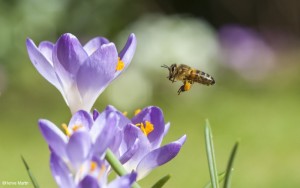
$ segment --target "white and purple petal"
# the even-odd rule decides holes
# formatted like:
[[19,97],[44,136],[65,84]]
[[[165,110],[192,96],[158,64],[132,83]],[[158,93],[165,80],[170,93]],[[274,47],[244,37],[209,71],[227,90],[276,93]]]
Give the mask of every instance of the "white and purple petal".
[[81,110],[77,112],[72,116],[72,117],[69,123],[69,124],[68,128],[72,128],[71,129],[75,126],[81,126],[86,130],[90,130],[90,128],[91,128],[93,124],[93,120],[91,115],[87,111]]
[[172,159],[177,155],[186,139],[186,135],[184,135],[178,140],[154,150],[147,154],[140,162],[137,167],[138,179],[142,179],[144,177],[153,170],[153,169],[166,163]]
[[66,33],[61,36],[56,43],[53,50],[53,62],[54,68],[56,72],[63,82],[64,86],[67,88],[74,82],[76,81],[76,76],[79,69],[81,65],[85,62],[88,57],[88,55],[87,54],[78,40],[75,36],[69,33]]
[[104,44],[110,43],[109,42],[109,40],[103,37],[96,37],[92,39],[85,44],[83,48],[87,53],[89,57],[92,54],[99,48]]
[[76,81],[79,92],[82,99],[82,109],[89,110],[91,109],[94,103],[98,97],[111,81],[113,79],[118,59],[117,49],[113,43],[109,43],[103,45],[92,54],[84,63],[79,69]]
[[94,155],[96,155],[100,156],[104,155],[106,150],[110,145],[114,138],[117,130],[118,130],[118,127],[116,126],[118,122],[118,118],[114,112],[111,112],[108,116],[104,124],[99,122],[100,118],[97,118],[97,119],[94,124],[95,127],[98,122],[99,126],[101,123],[103,127],[95,139],[93,153],[94,151]]
[[66,135],[63,134],[60,129],[58,129],[56,125],[51,122],[47,120],[42,119],[38,122],[40,130],[42,134],[52,151],[63,158],[64,159],[68,158],[67,157],[66,153],[67,139]]
[[[124,133],[124,141],[126,145],[125,146],[123,145],[121,146],[123,151],[122,153],[124,154],[129,152],[130,155],[130,152],[132,156],[125,156],[128,157],[124,159],[125,155],[121,160],[125,162],[123,166],[128,171],[130,171],[135,170],[141,159],[151,151],[151,145],[148,140],[146,136],[142,133],[138,127],[132,124],[128,124],[125,128]],[[127,158],[130,157],[130,160]],[[135,140],[137,139],[138,141]],[[134,148],[129,148],[132,147]],[[134,151],[129,151],[132,150]]]
[[75,183],[74,181],[71,173],[67,166],[61,158],[54,153],[51,153],[50,160],[50,166],[52,174],[57,184],[60,188],[67,188],[65,187],[72,188],[76,188]]
[[125,175],[113,181],[109,184],[107,188],[131,188],[131,185],[135,182],[137,177],[137,173],[133,172],[127,175]]
[[128,38],[126,43],[123,49],[122,50],[119,54],[120,59],[124,62],[125,66],[123,70],[121,71],[117,71],[115,74],[114,78],[115,78],[123,71],[127,68],[131,61],[134,55],[136,49],[137,41],[135,36],[132,32]]
[[52,47],[48,46],[48,49],[45,49],[48,43],[41,43],[40,49],[36,47],[36,46],[33,41],[29,38],[27,38],[26,43],[27,49],[29,56],[30,59],[32,63],[40,74],[48,81],[53,85],[64,95],[63,90],[60,84],[55,71],[53,67],[53,65],[48,56],[50,52],[48,51],[51,51],[51,55],[53,54],[50,48]]
[[88,175],[86,176],[85,176],[83,180],[79,183],[78,188],[100,188],[99,183],[98,185],[98,181],[95,177]]
[[82,164],[83,164],[85,160],[87,160],[91,153],[92,143],[89,133],[85,131],[75,131],[71,136],[67,145],[66,149],[68,157],[71,163],[73,168],[75,168],[75,170],[78,170],[81,165]]

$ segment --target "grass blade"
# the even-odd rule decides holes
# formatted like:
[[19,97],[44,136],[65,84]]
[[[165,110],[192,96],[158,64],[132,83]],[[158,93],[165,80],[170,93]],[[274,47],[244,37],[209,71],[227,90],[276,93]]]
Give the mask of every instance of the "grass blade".
[[215,159],[214,149],[211,130],[208,119],[207,121],[206,119],[205,132],[205,140],[206,150],[208,162],[209,169],[211,181],[211,184],[213,188],[219,188],[218,176]]
[[152,187],[153,188],[162,188],[165,184],[170,178],[171,177],[169,174],[165,176],[156,182]]
[[34,187],[35,188],[39,188],[39,186],[35,178],[31,172],[27,163],[22,155],[21,154],[21,158],[23,162],[29,176]]
[[[218,178],[219,184],[223,181],[225,176],[225,172],[220,173],[218,174]],[[203,187],[206,188],[210,188],[211,186],[211,182],[209,182]]]
[[229,188],[230,186],[231,179],[231,175],[233,170],[233,164],[237,151],[239,143],[240,142],[236,142],[231,152],[231,153],[227,166],[225,178],[224,184],[224,188]]

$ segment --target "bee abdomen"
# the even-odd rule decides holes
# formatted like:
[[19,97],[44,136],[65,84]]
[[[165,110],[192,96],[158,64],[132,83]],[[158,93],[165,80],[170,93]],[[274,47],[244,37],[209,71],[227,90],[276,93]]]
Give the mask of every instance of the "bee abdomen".
[[213,77],[208,74],[204,72],[200,71],[199,74],[199,76],[197,82],[205,85],[214,85],[215,83],[215,81]]

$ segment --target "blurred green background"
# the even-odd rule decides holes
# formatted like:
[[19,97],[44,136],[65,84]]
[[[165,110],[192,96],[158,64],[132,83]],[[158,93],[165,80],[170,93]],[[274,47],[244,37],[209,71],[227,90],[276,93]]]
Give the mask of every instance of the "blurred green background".
[[[38,43],[44,40],[55,42],[62,33],[70,32],[77,36],[83,44],[95,36],[104,36],[115,42],[120,51],[125,43],[127,36],[132,32],[136,34],[138,42],[137,50],[132,63],[125,73],[112,83],[99,98],[94,107],[101,111],[110,103],[122,111],[128,111],[130,117],[135,109],[151,105],[157,105],[163,109],[166,121],[171,121],[171,127],[164,143],[177,139],[184,134],[188,135],[187,141],[178,156],[171,162],[155,170],[139,183],[144,187],[150,187],[153,183],[166,174],[171,174],[172,178],[164,187],[203,187],[209,180],[209,176],[204,144],[204,120],[208,118],[212,127],[217,160],[217,166],[220,172],[225,170],[230,151],[236,140],[240,140],[240,146],[234,166],[232,187],[299,187],[300,183],[300,129],[299,102],[300,86],[299,67],[300,54],[299,37],[300,31],[299,2],[272,0],[263,2],[251,0],[239,1],[222,0],[224,1],[208,0],[195,1],[147,0],[76,1],[56,0],[50,1],[26,0],[1,0],[0,5],[0,120],[1,127],[0,136],[0,188],[3,181],[30,181],[19,155],[24,155],[41,187],[57,187],[49,171],[49,153],[48,148],[37,127],[37,119],[42,118],[49,119],[58,125],[69,121],[70,113],[59,92],[39,75],[29,60],[24,40],[29,37]],[[185,63],[210,74],[216,79],[216,85],[209,87],[195,84],[191,90],[178,96],[176,92],[180,86],[178,82],[173,84],[166,79],[168,72],[159,66],[173,63]]]

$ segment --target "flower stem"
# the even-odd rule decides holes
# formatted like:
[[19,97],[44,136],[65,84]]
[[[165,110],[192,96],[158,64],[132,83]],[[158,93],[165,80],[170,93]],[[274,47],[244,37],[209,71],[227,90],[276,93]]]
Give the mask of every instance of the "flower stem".
[[[107,149],[106,153],[105,158],[111,166],[116,173],[120,176],[122,176],[128,174],[128,172],[126,170],[110,149]],[[140,186],[135,182],[134,184],[133,182],[132,188],[140,188]]]

